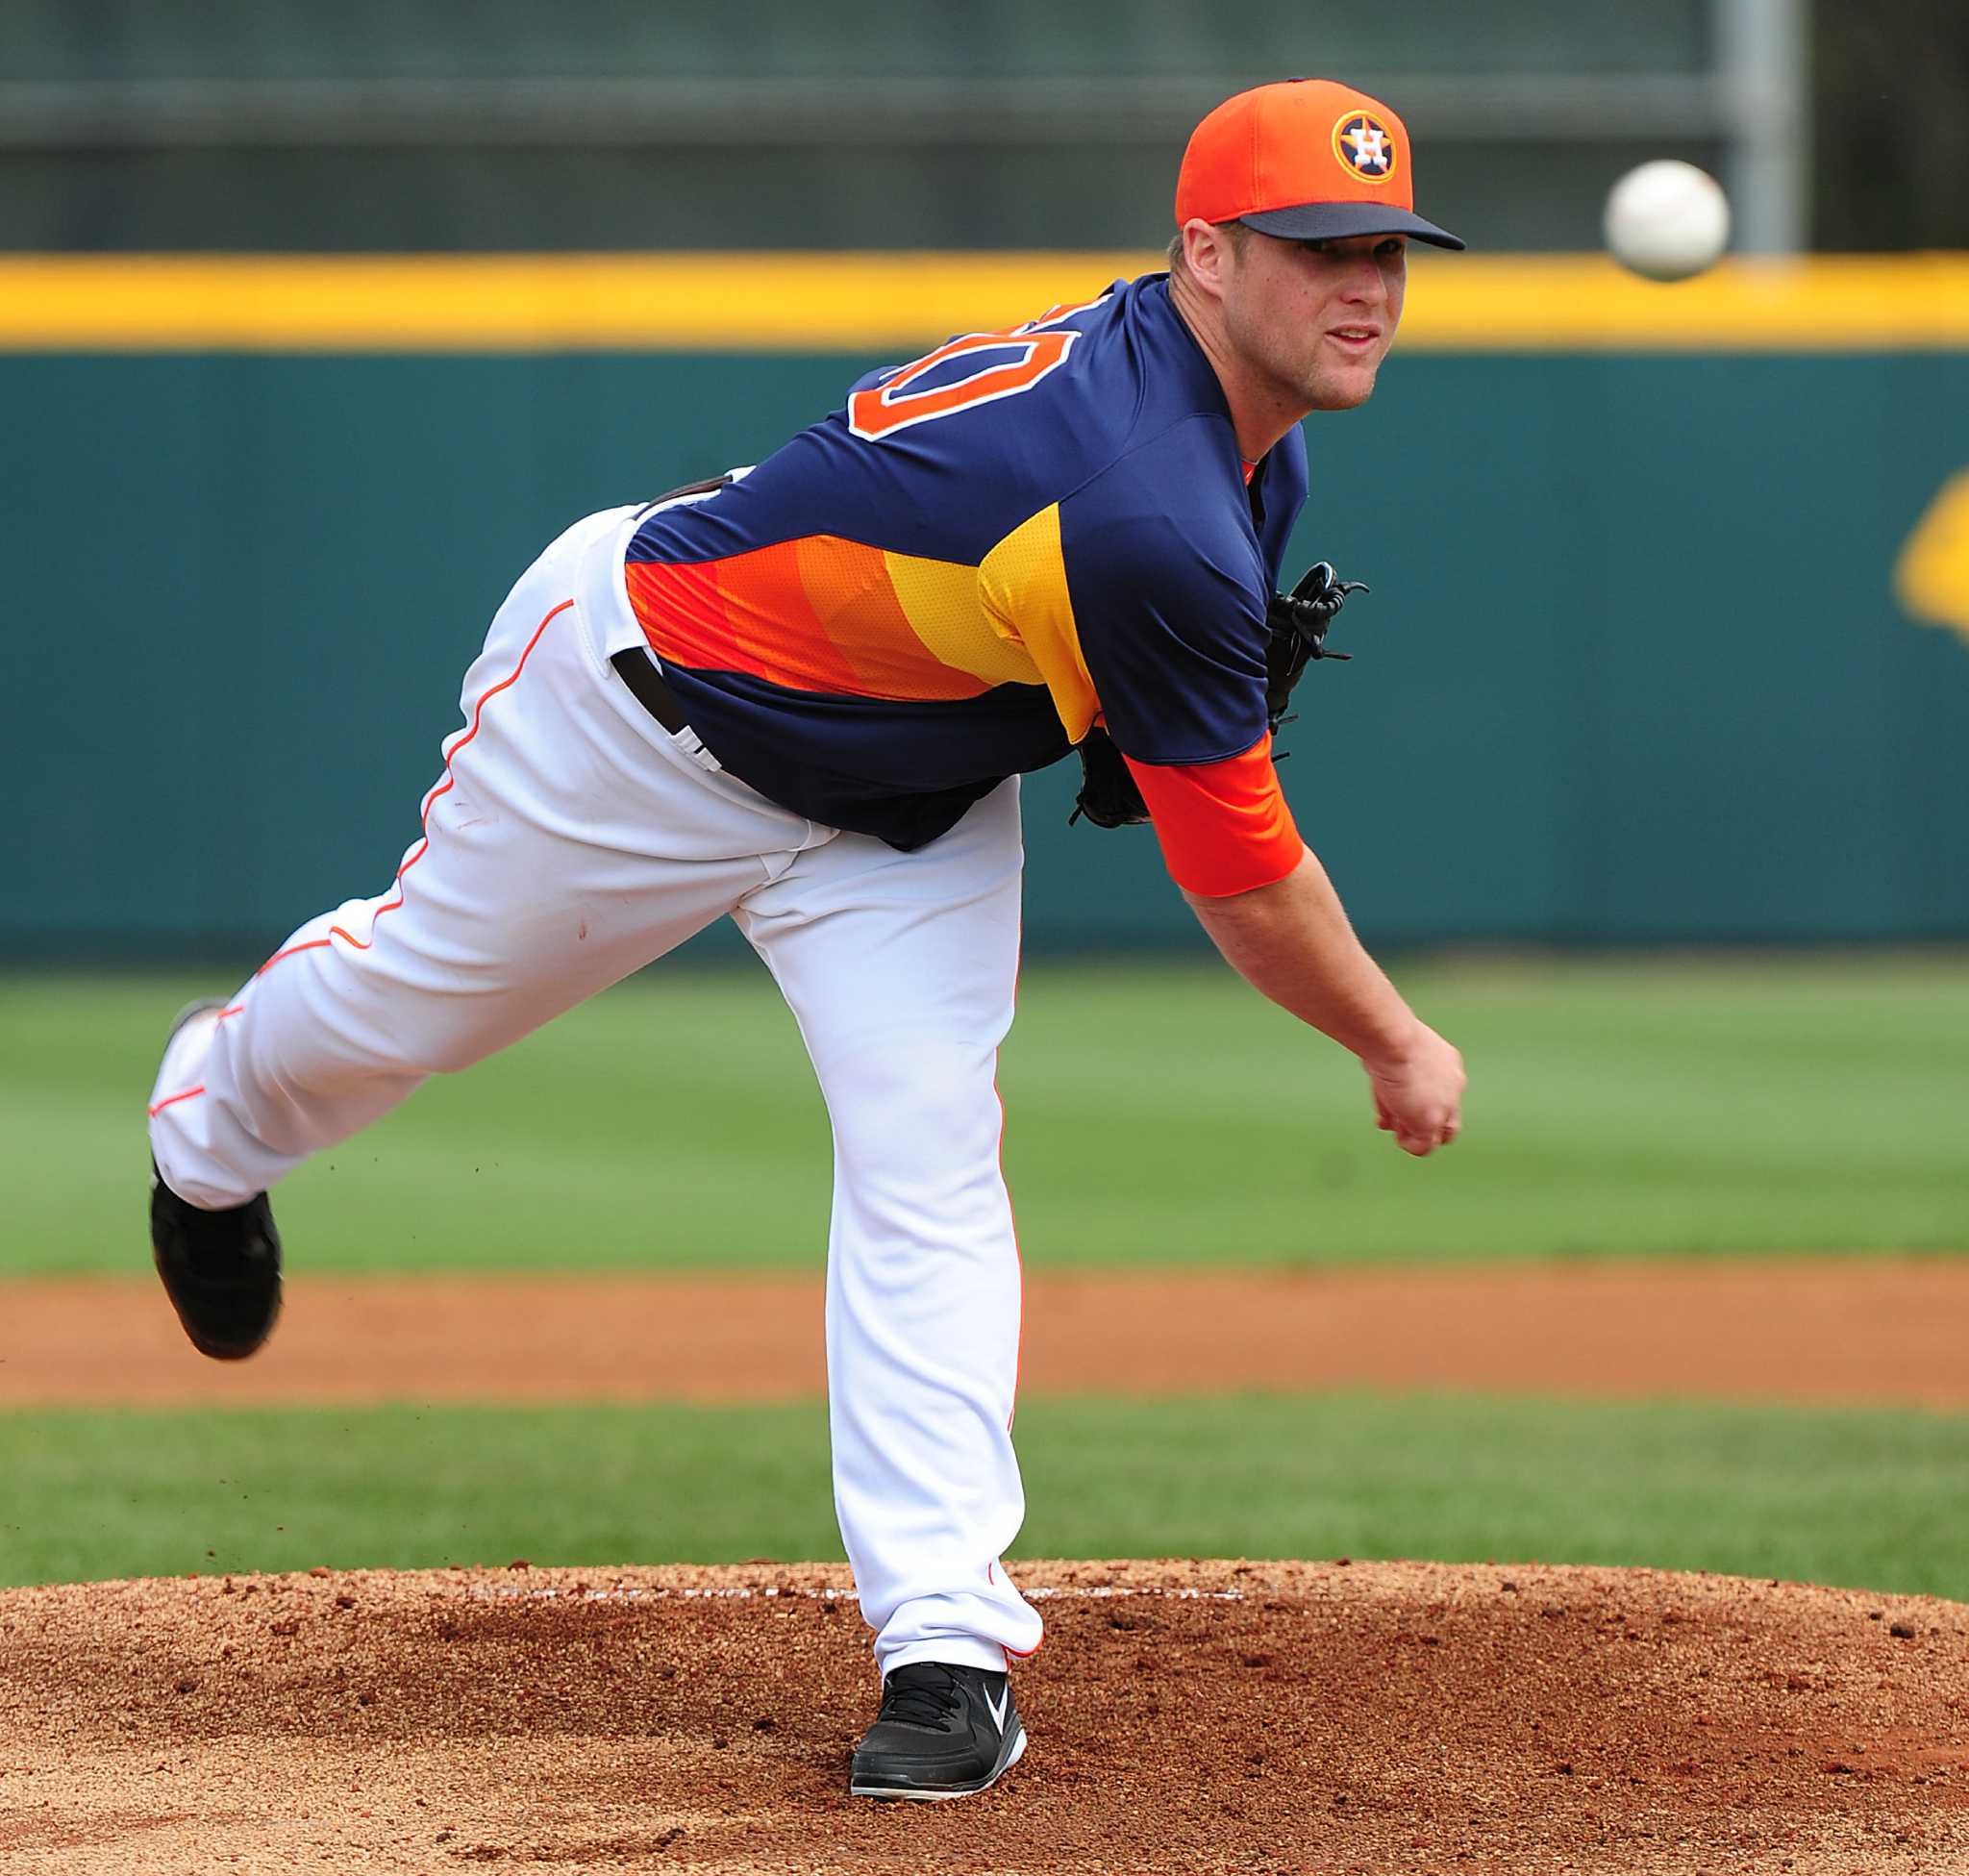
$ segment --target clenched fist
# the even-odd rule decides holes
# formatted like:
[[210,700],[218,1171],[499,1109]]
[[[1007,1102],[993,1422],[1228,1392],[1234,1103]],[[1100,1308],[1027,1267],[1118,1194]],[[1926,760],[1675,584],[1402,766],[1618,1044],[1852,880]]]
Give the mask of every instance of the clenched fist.
[[1362,1062],[1370,1080],[1379,1127],[1394,1135],[1398,1146],[1420,1158],[1455,1140],[1460,1129],[1460,1104],[1466,1079],[1459,1052],[1433,1030],[1417,1022],[1413,1034],[1394,1052]]

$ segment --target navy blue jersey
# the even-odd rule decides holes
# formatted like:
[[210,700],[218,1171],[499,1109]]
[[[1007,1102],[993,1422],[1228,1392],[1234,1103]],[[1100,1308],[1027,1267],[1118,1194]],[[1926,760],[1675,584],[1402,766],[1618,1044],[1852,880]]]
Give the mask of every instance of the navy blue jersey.
[[1296,427],[1249,472],[1213,370],[1171,304],[1166,275],[1151,275],[1009,330],[960,336],[911,363],[869,374],[830,416],[708,498],[655,510],[632,537],[624,575],[636,618],[697,735],[729,770],[795,813],[912,850],[944,831],[1005,777],[1056,762],[1101,717],[1124,754],[1153,764],[1199,765],[1243,753],[1264,737],[1265,616],[1287,538],[1308,493],[1304,439]]

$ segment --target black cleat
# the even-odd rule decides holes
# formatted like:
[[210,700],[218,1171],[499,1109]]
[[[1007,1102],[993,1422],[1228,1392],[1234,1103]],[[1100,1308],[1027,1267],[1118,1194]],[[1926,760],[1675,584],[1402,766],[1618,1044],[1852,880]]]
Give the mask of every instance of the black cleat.
[[849,1792],[854,1796],[921,1800],[952,1799],[985,1789],[1024,1754],[1026,1739],[1006,1673],[935,1663],[914,1663],[896,1669],[885,1678],[879,1714],[853,1756]]
[[[237,1361],[253,1355],[271,1334],[281,1307],[281,1244],[264,1192],[240,1206],[219,1211],[203,1211],[178,1196],[164,1183],[152,1159],[151,1231],[156,1267],[187,1335],[198,1351],[215,1360]],[[194,1016],[223,1005],[213,998],[188,1006],[172,1024],[172,1036]]]

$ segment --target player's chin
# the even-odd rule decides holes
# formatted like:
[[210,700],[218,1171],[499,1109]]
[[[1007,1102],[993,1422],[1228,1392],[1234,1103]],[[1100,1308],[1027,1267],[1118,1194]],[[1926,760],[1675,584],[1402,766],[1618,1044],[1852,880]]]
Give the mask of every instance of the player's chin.
[[1309,376],[1308,385],[1314,409],[1329,411],[1350,409],[1367,401],[1375,388],[1381,358],[1379,354],[1369,357],[1322,360]]
[[1377,363],[1339,370],[1326,369],[1317,374],[1309,386],[1312,409],[1323,411],[1336,411],[1354,408],[1367,401],[1375,388],[1378,366]]

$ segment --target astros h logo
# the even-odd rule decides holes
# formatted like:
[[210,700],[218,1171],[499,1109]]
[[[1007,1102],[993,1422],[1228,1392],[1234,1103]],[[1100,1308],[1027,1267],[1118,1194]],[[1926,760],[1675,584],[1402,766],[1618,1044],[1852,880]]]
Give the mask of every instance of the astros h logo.
[[1387,127],[1370,113],[1357,110],[1346,114],[1335,124],[1333,135],[1333,149],[1344,167],[1362,181],[1378,184],[1386,181],[1395,171],[1397,157],[1395,141]]

